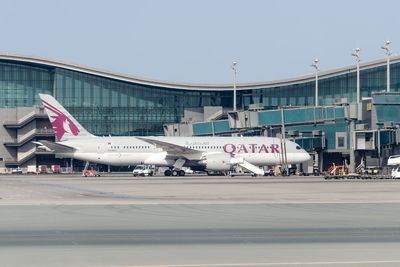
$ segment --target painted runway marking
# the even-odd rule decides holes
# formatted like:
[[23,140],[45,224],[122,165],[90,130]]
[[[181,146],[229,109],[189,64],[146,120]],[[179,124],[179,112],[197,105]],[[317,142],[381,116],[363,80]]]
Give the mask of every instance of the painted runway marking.
[[304,262],[275,262],[253,263],[241,263],[219,264],[187,264],[165,265],[138,265],[108,266],[111,267],[223,267],[228,266],[226,267],[233,266],[239,267],[262,266],[272,266],[295,265],[333,265],[356,264],[385,264],[400,263],[400,260],[374,260],[376,261],[370,260],[372,261],[338,261]]

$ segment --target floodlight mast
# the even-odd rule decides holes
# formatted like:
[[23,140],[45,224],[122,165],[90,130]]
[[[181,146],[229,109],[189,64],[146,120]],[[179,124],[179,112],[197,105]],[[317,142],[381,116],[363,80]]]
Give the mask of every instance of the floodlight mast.
[[[354,135],[355,129],[355,120],[351,118],[350,123],[350,130],[349,128],[350,134],[350,173],[355,173],[355,139]],[[355,57],[356,57],[357,73],[357,102],[356,100],[357,105],[357,109],[358,111],[358,106],[360,102],[360,65],[359,67],[360,59],[359,55],[360,49],[361,48],[356,48],[354,53],[350,54]]]
[[233,111],[236,111],[236,77],[237,71],[236,67],[237,63],[235,60],[232,64],[232,68],[234,72],[234,76],[233,91]]
[[386,56],[387,64],[387,92],[390,92],[390,54],[391,56],[390,45],[391,41],[387,40],[384,46],[381,46],[382,49],[386,50],[386,52],[387,58]]
[[359,55],[360,49],[361,48],[356,48],[355,53],[352,53],[351,55],[356,57],[357,73],[357,84],[356,82],[357,90],[357,100],[356,102],[357,104],[360,103],[360,65],[359,67],[360,59]]
[[315,70],[315,106],[318,106],[319,105],[318,100],[318,75],[319,67],[318,65],[319,59],[316,58],[311,66],[315,68],[316,72]]

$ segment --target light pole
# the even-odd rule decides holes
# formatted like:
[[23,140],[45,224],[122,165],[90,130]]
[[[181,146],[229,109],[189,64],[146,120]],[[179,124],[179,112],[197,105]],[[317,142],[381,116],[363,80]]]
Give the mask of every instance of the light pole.
[[357,85],[356,83],[357,91],[357,105],[360,101],[360,69],[359,65],[360,59],[359,54],[360,48],[356,48],[355,53],[351,53],[353,54],[351,55],[356,57],[357,73]]
[[388,40],[387,40],[384,46],[380,47],[385,50],[386,50],[387,60],[387,92],[390,92],[390,57],[391,53],[390,48],[390,43],[392,43]]
[[[350,119],[350,130],[349,128],[350,136],[350,173],[355,173],[355,124],[355,120],[351,118]],[[356,100],[357,105],[357,109],[358,111],[358,106],[360,102],[360,70],[359,66],[360,58],[359,56],[360,48],[356,48],[355,53],[350,54],[356,57],[357,73],[357,85],[356,83],[357,91],[357,102]]]
[[317,108],[318,104],[318,73],[319,69],[318,64],[319,60],[317,59],[316,58],[311,66],[315,68],[316,72],[315,73],[315,105]]
[[234,72],[234,76],[233,93],[233,111],[236,111],[236,76],[237,72],[236,68],[237,62],[234,61],[232,64],[232,68]]

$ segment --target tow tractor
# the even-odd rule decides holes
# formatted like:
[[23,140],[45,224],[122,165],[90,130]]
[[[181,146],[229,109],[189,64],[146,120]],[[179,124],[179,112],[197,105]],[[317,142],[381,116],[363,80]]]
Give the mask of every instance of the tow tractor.
[[85,170],[84,172],[84,176],[87,177],[100,177],[101,175],[101,173],[95,170]]
[[[89,177],[98,177],[102,176],[102,175],[98,169],[96,168],[98,168],[97,164],[91,165],[90,162],[86,162],[86,164],[82,174],[82,176]],[[104,171],[103,174],[104,176]],[[89,168],[90,166],[90,170]]]

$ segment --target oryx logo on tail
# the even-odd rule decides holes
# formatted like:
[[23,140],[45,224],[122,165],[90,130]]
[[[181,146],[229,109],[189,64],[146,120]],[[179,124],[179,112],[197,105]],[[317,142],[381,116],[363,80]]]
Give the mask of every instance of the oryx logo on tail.
[[87,131],[58,101],[52,96],[47,94],[38,94],[45,108],[50,121],[58,141],[64,141],[68,139],[87,137],[95,137]]
[[[71,119],[70,119],[58,109],[42,99],[44,106],[49,114],[49,116],[54,131],[58,140],[61,140],[65,133],[69,133],[75,136],[77,136],[80,132],[80,131],[77,126],[73,123]],[[52,113],[54,115],[50,115]],[[48,112],[50,111],[51,113]]]

